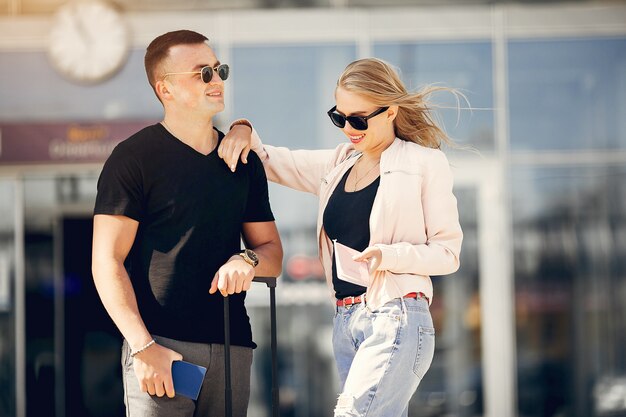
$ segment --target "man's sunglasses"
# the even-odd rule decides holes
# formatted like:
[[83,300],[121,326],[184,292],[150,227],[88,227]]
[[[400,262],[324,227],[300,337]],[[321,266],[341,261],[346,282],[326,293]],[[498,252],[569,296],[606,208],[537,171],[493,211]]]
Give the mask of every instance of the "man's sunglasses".
[[178,72],[166,73],[163,77],[164,80],[167,76],[173,75],[188,74],[200,74],[201,78],[204,83],[208,83],[212,80],[214,71],[216,72],[220,78],[224,81],[228,79],[229,73],[229,66],[226,64],[221,64],[213,68],[209,66],[205,66],[198,71],[182,72]]
[[346,121],[356,130],[368,130],[368,119],[372,118],[386,111],[390,107],[382,107],[370,114],[366,116],[345,116],[339,113],[336,113],[336,105],[327,112],[327,113],[334,125],[340,128],[344,128]]

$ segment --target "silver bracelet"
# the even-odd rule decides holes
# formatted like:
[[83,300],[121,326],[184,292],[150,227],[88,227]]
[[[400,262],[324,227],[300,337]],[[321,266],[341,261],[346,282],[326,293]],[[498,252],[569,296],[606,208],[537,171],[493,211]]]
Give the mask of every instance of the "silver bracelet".
[[133,357],[149,348],[151,346],[157,342],[153,339],[150,341],[145,345],[139,349],[133,352],[131,352],[130,356]]

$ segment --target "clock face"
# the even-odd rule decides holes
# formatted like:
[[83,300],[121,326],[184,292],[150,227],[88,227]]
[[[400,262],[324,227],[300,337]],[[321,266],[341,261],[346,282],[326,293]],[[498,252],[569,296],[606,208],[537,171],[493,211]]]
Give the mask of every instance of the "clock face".
[[128,29],[122,15],[105,2],[90,0],[71,2],[62,7],[56,15],[50,35],[49,44],[49,56],[54,67],[63,75],[75,81],[90,83],[101,81],[111,76],[121,68],[127,57],[129,46],[129,38]]

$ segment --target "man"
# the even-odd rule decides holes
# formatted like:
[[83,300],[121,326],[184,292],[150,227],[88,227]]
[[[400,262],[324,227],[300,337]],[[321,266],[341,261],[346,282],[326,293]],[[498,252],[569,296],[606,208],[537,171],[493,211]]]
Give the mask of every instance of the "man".
[[[124,337],[122,357],[125,400],[128,416],[218,416],[224,414],[223,321],[223,299],[230,296],[231,318],[233,416],[245,416],[248,404],[253,343],[244,298],[254,276],[277,276],[281,273],[282,248],[268,200],[267,182],[260,160],[253,155],[234,172],[223,164],[216,149],[224,135],[213,127],[212,117],[224,110],[224,81],[228,76],[228,67],[218,61],[205,36],[192,31],[182,30],[159,35],[147,48],[145,63],[148,79],[164,109],[164,121],[140,131],[118,145],[105,164],[99,180],[94,216],[93,260],[92,269],[95,283],[103,304]],[[172,362],[182,359],[208,368],[198,401],[175,394],[171,374]],[[230,133],[249,133],[250,126],[236,125]],[[249,250],[240,252],[241,235]]]

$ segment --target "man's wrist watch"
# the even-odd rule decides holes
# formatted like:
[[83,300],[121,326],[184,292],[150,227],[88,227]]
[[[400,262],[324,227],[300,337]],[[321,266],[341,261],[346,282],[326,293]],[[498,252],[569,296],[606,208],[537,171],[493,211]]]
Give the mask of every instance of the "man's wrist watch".
[[252,267],[256,267],[259,263],[259,259],[256,253],[250,249],[246,249],[241,251],[237,254],[242,257],[244,261],[251,265]]

